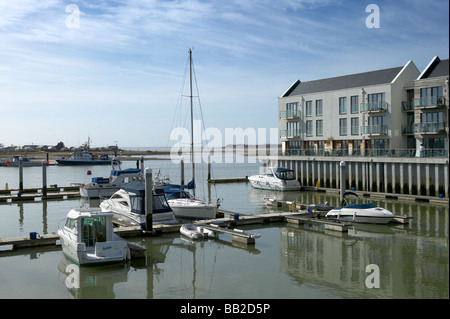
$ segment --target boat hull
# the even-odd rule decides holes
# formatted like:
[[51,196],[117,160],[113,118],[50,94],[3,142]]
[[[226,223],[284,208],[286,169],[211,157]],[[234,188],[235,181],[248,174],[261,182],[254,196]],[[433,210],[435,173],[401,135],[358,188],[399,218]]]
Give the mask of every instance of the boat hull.
[[176,217],[180,218],[191,219],[212,219],[216,218],[217,210],[217,205],[207,204],[203,202],[190,199],[175,199],[173,200],[168,200],[169,205],[173,211]]
[[84,243],[78,243],[73,240],[62,231],[57,231],[60,238],[63,254],[75,263],[81,266],[95,265],[104,264],[125,262],[126,260],[130,258],[130,254],[127,242],[123,239],[117,236],[116,240],[105,242],[97,242],[94,247],[87,248]]
[[330,210],[325,216],[330,220],[335,220],[347,222],[359,223],[382,224],[386,224],[390,222],[395,216],[390,212],[386,210],[382,209],[379,211],[371,211],[369,212],[365,211],[361,211],[349,209],[342,209],[338,210]]
[[90,161],[76,160],[66,159],[68,160],[62,159],[55,160],[56,161],[58,165],[62,165],[79,166],[86,165],[84,166],[93,165],[111,165],[112,160],[94,160]]
[[297,191],[302,189],[302,187],[298,182],[296,183],[287,183],[283,184],[282,182],[276,181],[269,181],[263,178],[259,177],[252,177],[252,176],[248,178],[248,179],[252,186],[253,187],[257,189],[261,189],[275,191]]

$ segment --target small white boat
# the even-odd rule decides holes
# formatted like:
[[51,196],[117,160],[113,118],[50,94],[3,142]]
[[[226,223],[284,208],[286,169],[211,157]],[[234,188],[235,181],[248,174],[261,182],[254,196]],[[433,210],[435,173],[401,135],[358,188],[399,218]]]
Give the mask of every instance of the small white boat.
[[78,265],[88,265],[123,262],[130,258],[130,251],[126,241],[114,233],[112,220],[113,214],[110,212],[104,212],[97,209],[88,208],[90,209],[71,209],[66,217],[65,224],[59,227],[58,232],[60,238],[63,254]]
[[302,190],[302,187],[299,181],[295,178],[295,171],[284,168],[276,167],[269,167],[266,173],[251,176],[247,178],[253,187],[259,189],[271,190],[282,191],[287,191]]
[[210,204],[204,201],[199,199],[189,198],[177,198],[175,199],[170,199],[167,201],[174,213],[176,217],[187,219],[212,219],[216,218],[217,211],[218,209],[218,205]]
[[[100,205],[103,211],[111,211],[114,215],[113,221],[117,224],[127,226],[141,226],[141,228],[145,228],[145,183],[135,181],[128,184],[116,192],[108,199],[101,202]],[[152,217],[152,224],[175,224],[179,222],[176,219],[173,211],[167,202],[165,194],[157,194],[153,193],[152,208],[153,206]]]
[[133,168],[121,169],[119,162],[114,160],[109,178],[98,177],[94,177],[90,183],[80,186],[80,193],[81,197],[86,198],[96,198],[109,197],[111,196],[125,185],[134,181],[144,181],[145,177],[141,169]]
[[343,206],[335,208],[329,211],[326,215],[327,219],[333,220],[350,222],[359,223],[386,224],[391,221],[392,221],[395,216],[393,213],[383,208],[377,206],[372,203],[356,204],[348,204],[345,197],[348,195],[354,195],[358,198],[358,195],[352,192],[346,192],[343,197]]
[[180,228],[180,233],[192,239],[196,239],[213,238],[215,237],[215,233],[211,230],[207,229],[202,226],[198,226],[191,223],[187,224],[183,224]]

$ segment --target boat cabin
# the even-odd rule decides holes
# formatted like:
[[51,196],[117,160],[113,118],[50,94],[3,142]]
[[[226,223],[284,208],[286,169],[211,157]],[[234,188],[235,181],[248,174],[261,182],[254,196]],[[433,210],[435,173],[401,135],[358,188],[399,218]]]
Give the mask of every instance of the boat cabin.
[[[138,214],[145,215],[145,184],[141,182],[132,182],[121,188],[127,192],[128,192],[129,198],[129,203],[131,212]],[[157,194],[153,193],[152,205],[153,209],[153,214],[172,212],[172,210],[168,204],[166,199],[165,194]],[[121,205],[128,205],[126,198],[122,197],[123,201],[121,201]],[[120,193],[116,193],[110,198],[112,199],[116,198],[114,196],[119,196],[120,198]]]
[[78,210],[72,209],[68,214],[65,222],[64,229],[77,236],[77,243],[84,243],[88,247],[94,247],[97,242],[104,242],[111,241],[113,236],[113,229],[112,220],[113,214],[110,212],[102,212],[98,210]]

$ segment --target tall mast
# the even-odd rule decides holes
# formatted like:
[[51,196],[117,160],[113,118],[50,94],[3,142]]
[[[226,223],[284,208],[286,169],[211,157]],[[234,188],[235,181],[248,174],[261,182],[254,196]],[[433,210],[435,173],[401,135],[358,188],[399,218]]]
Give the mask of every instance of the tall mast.
[[191,123],[191,153],[192,173],[192,178],[194,182],[193,194],[195,198],[195,174],[194,153],[194,137],[193,130],[194,132],[193,123],[193,99],[192,78],[192,51],[193,50],[189,49],[189,66],[190,86],[190,103]]

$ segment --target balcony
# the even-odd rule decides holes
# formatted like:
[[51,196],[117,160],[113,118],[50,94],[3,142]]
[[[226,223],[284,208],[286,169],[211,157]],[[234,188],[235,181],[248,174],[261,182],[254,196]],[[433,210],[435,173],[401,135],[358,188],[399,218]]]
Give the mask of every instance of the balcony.
[[291,110],[289,111],[280,111],[280,119],[298,119],[300,116],[300,112],[297,110]]
[[389,104],[386,102],[374,102],[372,103],[361,103],[361,112],[370,113],[386,112],[389,107]]
[[415,129],[414,124],[410,124],[408,125],[403,125],[401,126],[401,130],[403,135],[413,135],[415,133]]
[[365,126],[361,127],[362,131],[362,134],[367,135],[374,135],[378,136],[381,135],[386,135],[388,130],[388,129],[387,125],[375,125],[373,126]]
[[288,139],[292,138],[296,138],[300,137],[300,131],[299,129],[296,129],[292,130],[280,130],[280,138],[284,138]]
[[432,122],[428,123],[415,123],[414,126],[414,133],[423,134],[435,134],[444,133],[445,131],[444,123],[441,123]]
[[447,101],[445,97],[441,96],[437,96],[433,97],[427,97],[415,98],[413,101],[413,106],[416,108],[432,108],[445,106],[447,105]]
[[406,112],[411,111],[415,110],[414,109],[414,106],[412,101],[408,102],[404,101],[402,101],[402,111]]

